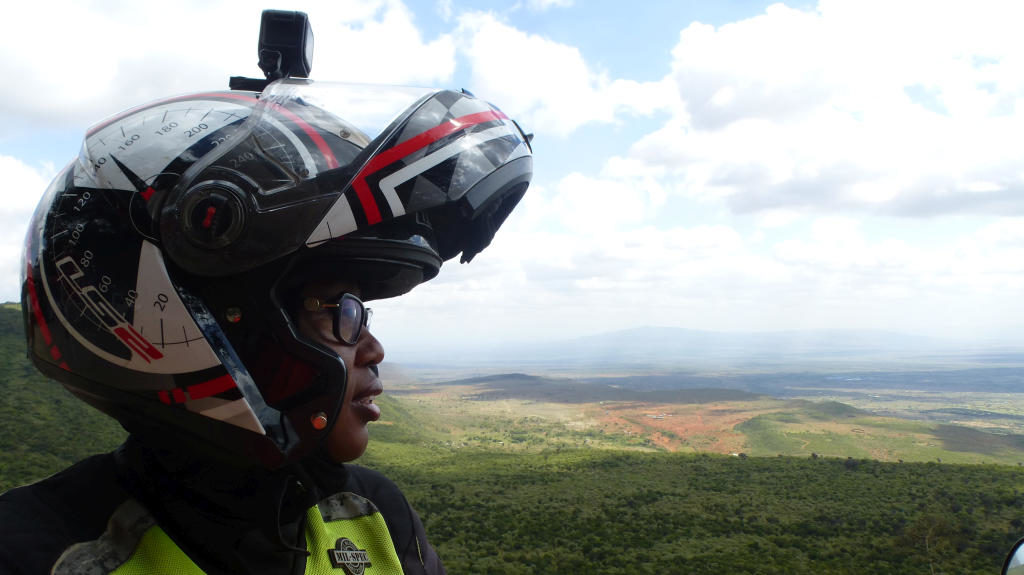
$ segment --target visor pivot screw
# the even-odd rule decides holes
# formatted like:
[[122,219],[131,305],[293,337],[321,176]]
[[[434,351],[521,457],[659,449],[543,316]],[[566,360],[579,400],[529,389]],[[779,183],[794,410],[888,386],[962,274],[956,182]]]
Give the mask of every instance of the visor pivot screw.
[[350,138],[351,134],[348,130],[344,129],[342,129],[339,134],[341,138],[346,139]]
[[242,318],[242,313],[240,308],[236,307],[230,307],[225,310],[225,318],[229,323],[234,324],[239,323]]
[[310,420],[312,425],[314,429],[318,430],[322,430],[326,428],[328,423],[327,415],[323,412],[318,412],[312,415]]
[[197,247],[208,250],[219,250],[230,245],[240,237],[245,228],[246,221],[245,192],[235,184],[223,181],[204,181],[185,192],[175,210],[180,213],[180,229],[186,239]]

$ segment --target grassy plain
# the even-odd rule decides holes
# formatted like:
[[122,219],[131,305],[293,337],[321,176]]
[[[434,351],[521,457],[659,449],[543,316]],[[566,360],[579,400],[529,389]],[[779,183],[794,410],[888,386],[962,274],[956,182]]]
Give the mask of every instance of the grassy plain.
[[535,451],[552,447],[574,447],[767,456],[817,456],[865,458],[891,462],[906,461],[1018,465],[1024,461],[1024,402],[1020,394],[974,394],[969,402],[959,404],[956,396],[941,398],[923,391],[901,391],[809,388],[807,397],[778,398],[732,389],[697,389],[632,391],[622,384],[613,387],[521,374],[507,374],[425,383],[406,374],[388,387],[421,421],[425,443],[451,448],[484,447],[512,451]]
[[[372,428],[370,449],[360,463],[382,470],[400,484],[422,516],[429,536],[452,573],[582,573],[793,574],[936,573],[979,574],[996,572],[1006,552],[1024,529],[1018,510],[1024,503],[1024,472],[1015,466],[884,462],[848,457],[734,457],[710,453],[673,453],[639,435],[598,433],[586,412],[594,406],[501,400],[473,403],[471,389],[460,387],[458,394],[435,393],[380,397],[385,420]],[[794,423],[793,415],[771,410],[783,423]],[[786,406],[752,403],[760,409]],[[736,415],[721,414],[723,426]],[[707,404],[708,410],[723,411],[721,405]],[[817,415],[841,408],[827,405]]]
[[[738,390],[702,389],[631,391],[624,375],[613,388],[581,384],[578,380],[511,374],[442,381],[425,382],[407,374],[388,380],[389,393],[379,399],[385,417],[371,429],[371,447],[361,462],[382,470],[397,480],[423,515],[427,530],[451,573],[755,573],[759,574],[864,573],[996,573],[1008,548],[1024,531],[1019,509],[1024,503],[1024,450],[1012,410],[995,411],[997,402],[961,406],[901,391],[890,406],[883,391],[812,390],[804,397],[779,398]],[[1009,403],[1019,407],[1019,395],[1009,394]]]
[[[1014,389],[1021,374],[993,371],[989,389],[963,390],[976,384],[969,374],[878,375],[873,385],[811,374],[765,374],[684,378],[672,388],[673,376],[603,372],[598,382],[561,371],[559,377],[497,374],[458,380],[446,372],[416,373],[385,364],[382,375],[389,392],[379,398],[384,417],[371,427],[371,447],[359,463],[378,468],[397,482],[420,514],[450,573],[595,574],[689,573],[813,574],[914,573],[980,574],[997,572],[1006,551],[1024,531],[1024,445],[1021,440],[1024,405]],[[111,449],[125,437],[119,426],[36,373],[24,357],[20,320],[15,309],[1,309],[0,322],[0,412],[4,433],[0,448],[0,491],[43,477],[90,454]],[[916,376],[916,385],[890,385]]]

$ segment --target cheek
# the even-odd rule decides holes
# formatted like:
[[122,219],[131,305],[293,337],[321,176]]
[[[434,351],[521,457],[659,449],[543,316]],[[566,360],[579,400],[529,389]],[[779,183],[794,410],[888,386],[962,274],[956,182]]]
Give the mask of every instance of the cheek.
[[308,314],[300,314],[296,320],[296,325],[300,334],[312,341],[329,346],[333,341],[333,330],[331,317],[327,314],[318,314],[315,316]]
[[351,398],[355,387],[352,381],[354,372],[356,368],[354,361],[354,346],[336,346],[331,348],[342,360],[346,368],[348,383],[345,395],[347,399]]

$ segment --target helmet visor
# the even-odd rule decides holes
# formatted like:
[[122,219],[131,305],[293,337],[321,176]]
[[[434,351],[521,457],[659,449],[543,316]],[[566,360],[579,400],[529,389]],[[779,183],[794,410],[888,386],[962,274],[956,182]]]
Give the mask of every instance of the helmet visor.
[[[305,246],[313,247],[409,214],[439,212],[439,208],[449,207],[445,222],[443,260],[463,250],[475,253],[485,246],[502,218],[493,218],[513,188],[528,181],[531,168],[529,144],[517,125],[498,109],[466,93],[424,88],[324,83],[290,79],[271,83],[259,97],[247,118],[210,135],[219,142],[177,187],[178,199],[171,199],[161,226],[169,232],[162,237],[174,260],[188,271],[203,275],[227,275],[256,267]],[[480,220],[470,240],[465,240],[467,222]],[[176,226],[185,230],[184,239],[171,247]]]
[[305,80],[289,79],[271,83],[260,96],[258,105],[242,130],[249,133],[260,155],[269,160],[283,173],[261,182],[259,193],[265,196],[288,190],[300,181],[312,178],[325,171],[346,168],[358,158],[362,158],[373,141],[399,121],[435,90],[416,87],[309,82]]

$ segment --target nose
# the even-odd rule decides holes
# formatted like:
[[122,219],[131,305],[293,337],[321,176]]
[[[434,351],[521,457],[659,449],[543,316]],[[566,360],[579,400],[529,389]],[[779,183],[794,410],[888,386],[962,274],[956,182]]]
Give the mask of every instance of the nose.
[[364,328],[361,333],[357,345],[355,359],[356,366],[373,366],[382,362],[384,358],[385,354],[383,347],[379,340],[370,332],[369,328]]

